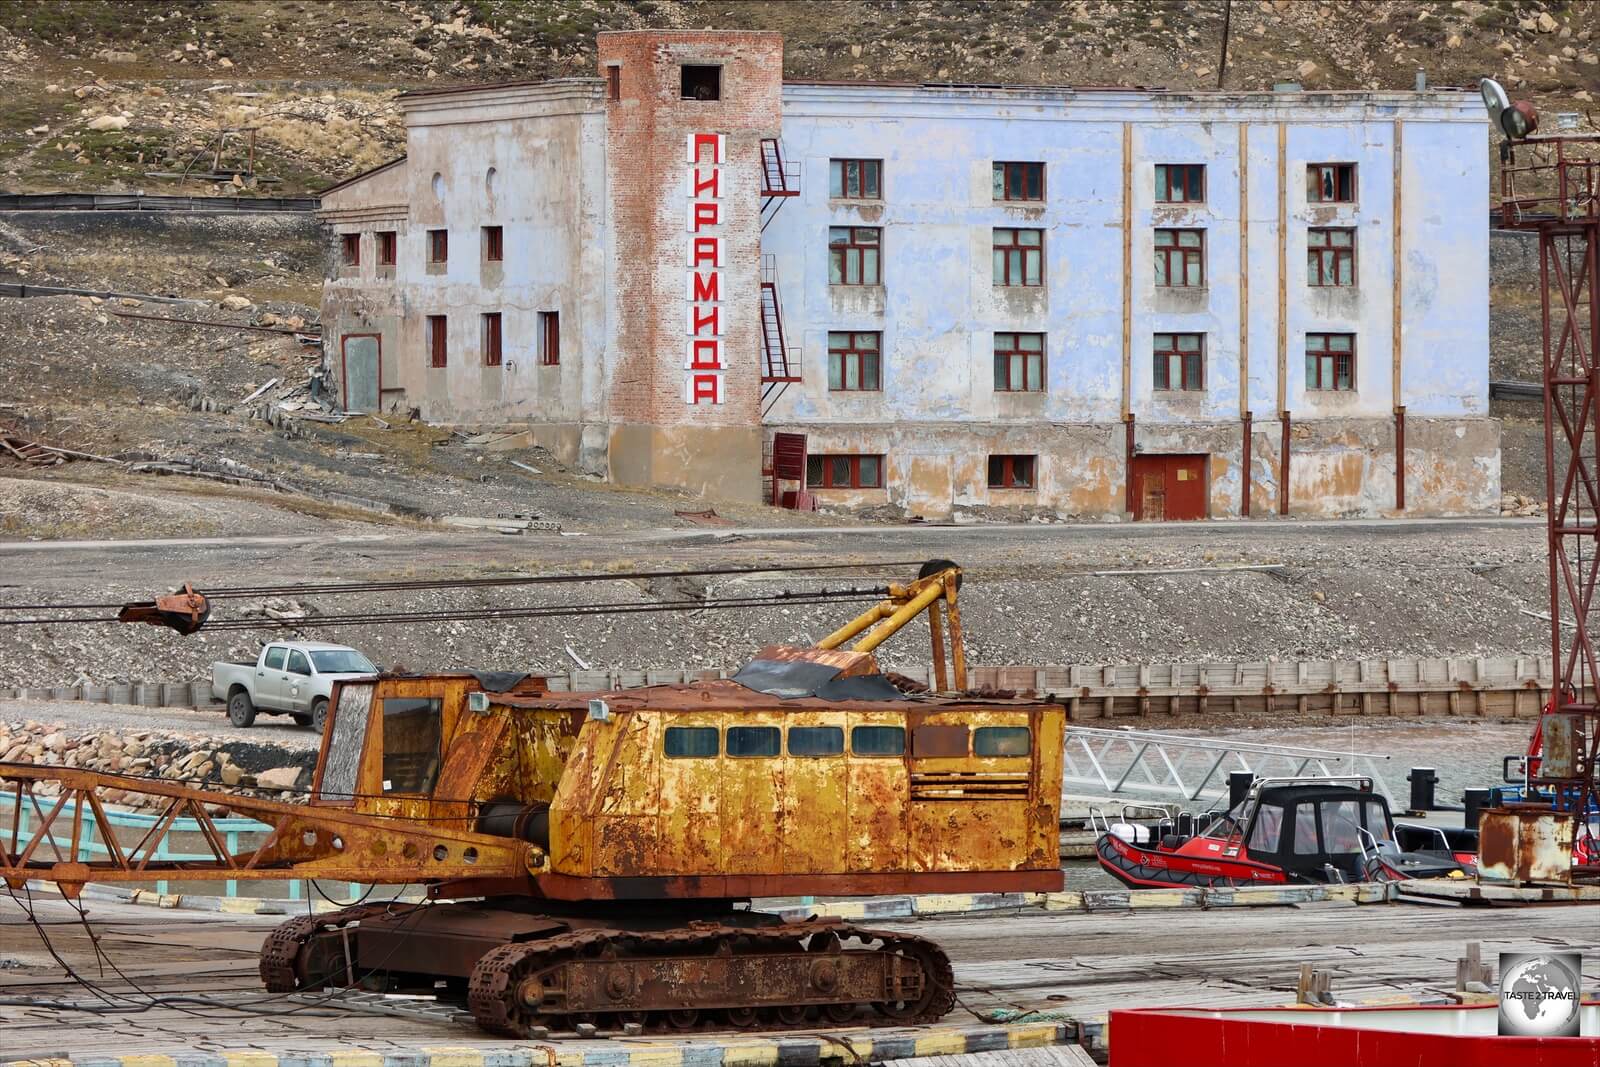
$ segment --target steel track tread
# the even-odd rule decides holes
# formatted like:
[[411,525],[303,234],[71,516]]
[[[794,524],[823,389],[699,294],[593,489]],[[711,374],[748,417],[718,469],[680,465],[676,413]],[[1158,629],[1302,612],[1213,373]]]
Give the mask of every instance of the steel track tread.
[[391,904],[387,902],[355,905],[322,914],[299,916],[278,925],[267,935],[260,951],[259,972],[265,988],[272,993],[288,993],[300,990],[302,983],[297,967],[300,952],[313,935],[322,930],[341,926],[368,915],[383,913]]
[[[597,1015],[583,1012],[557,1016],[532,1016],[517,1003],[516,990],[523,976],[539,972],[610,942],[651,945],[680,952],[709,949],[722,938],[736,938],[777,950],[811,935],[830,932],[842,942],[852,938],[882,942],[877,949],[848,949],[852,952],[901,953],[921,964],[928,993],[914,1006],[879,1017],[875,1025],[907,1025],[937,1021],[955,1006],[954,975],[948,956],[932,941],[915,935],[865,929],[846,924],[791,923],[755,928],[698,923],[692,928],[654,932],[589,930],[571,932],[536,941],[502,945],[485,954],[471,973],[467,1005],[480,1027],[494,1034],[526,1039],[535,1025],[557,1030],[575,1021],[597,1021]],[[731,1028],[722,1008],[709,1010],[687,1009],[681,1014],[661,1010],[599,1013],[642,1023],[646,1032],[669,1033]],[[804,1017],[787,1022],[774,1017],[769,1005],[763,1005],[762,1019],[747,1028],[758,1030],[788,1030],[816,1028],[818,1020]],[[692,1012],[698,1018],[687,1022],[682,1016]]]

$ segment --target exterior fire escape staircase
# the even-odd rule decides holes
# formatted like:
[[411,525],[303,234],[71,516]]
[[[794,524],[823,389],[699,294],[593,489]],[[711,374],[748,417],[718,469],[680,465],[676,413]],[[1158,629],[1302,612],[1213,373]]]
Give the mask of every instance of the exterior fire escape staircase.
[[[761,261],[760,304],[762,343],[762,414],[766,415],[791,383],[800,381],[799,350],[788,346],[785,340],[780,300],[778,294],[775,256],[763,255]],[[761,224],[763,231],[786,200],[799,194],[799,165],[784,160],[779,140],[770,138],[761,140],[762,186]]]

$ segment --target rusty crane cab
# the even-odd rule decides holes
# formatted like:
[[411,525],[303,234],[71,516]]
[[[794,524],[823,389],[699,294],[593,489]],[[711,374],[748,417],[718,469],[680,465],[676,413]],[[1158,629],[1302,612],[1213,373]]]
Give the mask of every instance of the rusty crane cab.
[[[484,1028],[518,1036],[583,1021],[687,1030],[701,1025],[798,1026],[814,1020],[847,1021],[869,1006],[893,1021],[937,1019],[955,1003],[949,960],[926,939],[835,923],[788,923],[745,907],[754,896],[1059,890],[1058,831],[1064,710],[1050,702],[902,692],[879,672],[869,650],[926,611],[941,677],[946,629],[956,687],[964,685],[954,566],[940,563],[813,649],[771,646],[731,679],[587,694],[548,691],[542,679],[467,675],[387,676],[345,682],[335,693],[309,806],[250,800],[159,783],[137,786],[170,798],[173,813],[219,803],[275,826],[267,843],[251,853],[182,868],[228,869],[228,877],[314,877],[425,885],[433,903],[365,905],[284,922],[263,945],[261,975],[274,992],[345,984],[461,995]],[[100,863],[49,863],[15,833],[0,857],[0,877],[51,877],[70,890],[88,880],[137,881],[174,874],[144,843]],[[125,779],[57,768],[2,765],[0,776],[23,787],[46,778],[96,811],[98,787],[131,788]]]

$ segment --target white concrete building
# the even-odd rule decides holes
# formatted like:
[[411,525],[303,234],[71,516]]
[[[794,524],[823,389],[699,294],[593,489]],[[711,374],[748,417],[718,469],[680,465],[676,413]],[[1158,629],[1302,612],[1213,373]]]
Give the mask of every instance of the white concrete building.
[[339,237],[323,309],[330,367],[350,407],[416,405],[430,421],[521,427],[566,458],[628,483],[673,485],[752,498],[773,491],[773,436],[804,435],[804,472],[788,436],[777,450],[778,499],[937,516],[970,513],[1159,518],[1273,514],[1457,514],[1493,510],[1499,499],[1499,425],[1488,417],[1487,168],[1481,104],[1470,91],[1206,93],[971,86],[783,84],[776,34],[602,33],[599,79],[407,94],[408,157],[325,193],[322,213]]

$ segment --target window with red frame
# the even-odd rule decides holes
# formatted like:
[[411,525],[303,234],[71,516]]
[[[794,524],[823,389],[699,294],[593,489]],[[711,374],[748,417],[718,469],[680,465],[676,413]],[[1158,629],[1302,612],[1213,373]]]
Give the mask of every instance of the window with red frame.
[[482,317],[483,350],[485,366],[502,366],[502,313],[485,313]]
[[360,264],[360,253],[361,237],[359,233],[348,233],[341,236],[342,261],[345,266],[355,266]]
[[1319,163],[1307,165],[1307,200],[1311,203],[1331,203],[1354,202],[1356,198],[1356,165],[1352,163]]
[[1154,234],[1154,275],[1156,287],[1201,287],[1205,285],[1204,255],[1204,231],[1195,229],[1155,229]]
[[1356,233],[1355,229],[1333,229],[1313,228],[1308,230],[1307,243],[1308,269],[1308,284],[1315,287],[1347,287],[1355,285],[1355,253]]
[[1197,333],[1159,333],[1154,335],[1154,389],[1162,391],[1198,391],[1204,389],[1204,335]]
[[993,200],[1001,201],[1041,202],[1045,199],[1044,188],[1044,164],[1040,162],[996,162],[992,164]]
[[427,230],[428,246],[428,262],[433,263],[446,263],[448,256],[448,231],[443,229]]
[[1155,200],[1159,203],[1200,203],[1205,201],[1205,166],[1201,164],[1166,164],[1155,166]]
[[993,389],[998,392],[1031,392],[1044,390],[1045,351],[1045,335],[1040,333],[995,333],[993,341]]
[[392,266],[396,264],[397,258],[397,234],[392,231],[383,231],[375,234],[377,253],[377,263],[381,266]]
[[829,353],[829,390],[834,391],[879,391],[881,387],[881,332],[834,331],[828,333]]
[[811,488],[883,488],[882,472],[883,457],[879,455],[833,455],[812,455],[807,457],[807,485]]
[[863,285],[874,286],[882,284],[881,267],[881,229],[873,227],[830,227],[829,234],[830,285]]
[[1312,390],[1345,391],[1354,390],[1354,334],[1308,333],[1306,337],[1305,356],[1306,388]]
[[830,159],[830,198],[877,200],[881,199],[881,183],[882,161],[874,159]]
[[1007,287],[1036,287],[1042,285],[1044,231],[1039,229],[994,228],[993,233],[993,285]]
[[1036,455],[1000,455],[989,455],[988,462],[988,488],[1001,488],[1032,489],[1036,487]]
[[483,228],[484,238],[484,250],[485,260],[489,262],[503,262],[503,230],[501,226],[487,226]]
[[431,368],[441,368],[447,366],[447,318],[441,315],[435,315],[426,317],[427,341]]
[[545,366],[554,366],[560,364],[560,336],[559,313],[554,311],[539,313],[540,338],[539,343],[539,363]]

